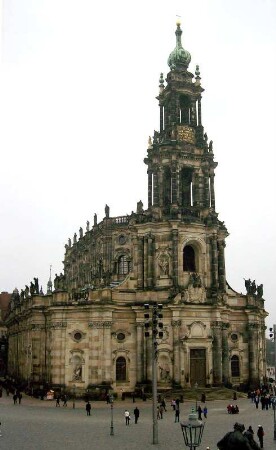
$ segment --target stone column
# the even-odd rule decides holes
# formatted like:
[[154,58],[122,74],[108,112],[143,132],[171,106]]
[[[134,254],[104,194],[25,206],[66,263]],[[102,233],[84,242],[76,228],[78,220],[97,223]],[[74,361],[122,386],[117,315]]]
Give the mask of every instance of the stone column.
[[222,324],[220,321],[216,321],[212,323],[213,333],[214,338],[213,339],[213,381],[215,386],[218,386],[222,384]]
[[144,285],[143,280],[143,256],[144,246],[143,237],[138,237],[138,252],[137,271],[137,287],[138,289],[142,289]]
[[249,382],[251,386],[255,386],[259,384],[257,365],[259,348],[258,343],[258,324],[254,322],[250,323],[249,322],[247,326],[248,330],[248,349],[249,371]]
[[112,355],[111,334],[111,330],[112,322],[110,321],[107,321],[103,322],[103,356],[104,360],[103,365],[103,369],[102,380],[107,382],[111,382],[112,378],[113,378],[111,360],[112,362]]
[[152,177],[153,175],[152,170],[148,170],[148,207],[150,208],[152,205]]
[[143,280],[144,280],[143,287],[145,288],[147,287],[148,277],[148,236],[145,236],[144,239],[143,257],[143,269],[144,267]]
[[226,285],[225,266],[225,256],[224,254],[225,242],[224,240],[220,240],[219,242],[218,240],[218,267],[219,285],[219,289],[225,292],[226,290]]
[[159,194],[158,202],[158,206],[162,207],[164,202],[163,195],[164,195],[162,187],[163,187],[163,178],[164,173],[163,171],[163,167],[159,168],[157,173],[158,187],[158,196]]
[[198,125],[200,126],[202,124],[201,111],[201,96],[198,100]]
[[141,321],[141,323],[137,322],[136,325],[137,332],[136,349],[136,381],[137,383],[141,383],[143,381],[144,377],[143,369],[144,363],[144,325]]
[[214,177],[215,177],[214,173],[211,173],[210,176],[210,186],[211,202],[211,206],[215,211],[215,194],[214,181]]
[[173,372],[172,376],[174,381],[176,384],[180,384],[180,372],[181,368],[180,359],[180,348],[179,331],[181,324],[181,320],[172,320],[173,340]]
[[172,230],[172,271],[173,285],[174,287],[178,286],[178,231],[179,230],[176,229]]
[[203,207],[204,205],[204,180],[201,168],[198,173],[198,206]]
[[218,288],[218,264],[217,245],[217,239],[216,235],[213,235],[211,239],[211,252],[212,276],[212,287],[216,289]]
[[158,171],[159,170],[155,169],[153,175],[153,204],[154,206],[158,206],[159,204],[159,194],[158,177]]
[[209,173],[210,172],[206,171],[204,173],[204,205],[206,208],[210,208],[210,194],[209,177]]
[[147,282],[148,288],[152,288],[153,286],[153,266],[154,268],[153,261],[153,238],[150,234],[148,237],[148,263]]
[[176,164],[173,164],[172,167],[171,171],[172,183],[172,204],[177,204],[178,197],[177,194],[178,189],[177,182],[177,168]]
[[228,337],[229,323],[222,323],[222,375],[222,380],[225,385],[229,382],[229,352]]

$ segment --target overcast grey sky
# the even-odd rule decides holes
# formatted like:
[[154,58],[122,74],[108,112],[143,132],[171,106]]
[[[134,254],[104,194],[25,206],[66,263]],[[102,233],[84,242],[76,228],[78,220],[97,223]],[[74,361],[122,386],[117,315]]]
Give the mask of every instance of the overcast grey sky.
[[243,278],[255,279],[257,284],[263,283],[267,310],[270,314],[266,325],[276,324],[275,274],[276,264],[275,161],[276,87],[276,0],[181,0],[140,2],[123,0],[95,2],[87,0],[3,0],[2,5],[2,51],[0,99],[0,147],[1,151],[0,200],[1,253],[0,262],[0,291],[20,289],[37,276],[45,292],[51,263],[55,274],[63,270],[64,243],[89,220],[92,224],[94,212],[102,220],[106,202],[110,207],[111,216],[130,214],[140,199],[147,208],[147,174],[143,159],[146,155],[148,136],[158,129],[159,111],[157,97],[160,72],[168,73],[167,59],[175,44],[176,15],[181,16],[184,47],[192,54],[191,71],[199,64],[204,92],[202,101],[203,123],[209,139],[213,139],[215,158],[218,163],[215,182],[217,211],[230,232],[226,249],[226,267],[228,283],[237,291],[245,293]]

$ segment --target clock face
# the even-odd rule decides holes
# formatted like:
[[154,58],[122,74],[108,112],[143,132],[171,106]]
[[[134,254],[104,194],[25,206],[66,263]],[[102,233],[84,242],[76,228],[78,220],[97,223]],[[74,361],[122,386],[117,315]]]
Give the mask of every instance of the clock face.
[[188,126],[178,126],[177,128],[177,132],[178,140],[187,142],[193,144],[195,143],[195,133],[194,129]]

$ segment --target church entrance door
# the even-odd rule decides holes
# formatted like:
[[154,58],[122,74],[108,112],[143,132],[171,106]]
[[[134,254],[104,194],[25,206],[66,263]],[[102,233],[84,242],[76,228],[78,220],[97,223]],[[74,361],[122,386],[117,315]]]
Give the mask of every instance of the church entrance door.
[[204,386],[205,388],[206,382],[206,350],[204,349],[191,349],[190,352],[190,382],[192,387],[196,383],[200,386]]

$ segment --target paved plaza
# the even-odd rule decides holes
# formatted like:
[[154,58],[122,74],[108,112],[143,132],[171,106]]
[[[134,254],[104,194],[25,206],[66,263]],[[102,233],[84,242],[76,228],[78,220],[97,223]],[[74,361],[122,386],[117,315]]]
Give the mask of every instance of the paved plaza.
[[[92,402],[91,416],[86,416],[84,401],[77,401],[75,409],[73,409],[71,400],[66,407],[55,407],[55,401],[43,401],[24,396],[21,405],[14,405],[12,396],[8,397],[4,394],[0,401],[0,419],[2,423],[1,429],[0,450],[55,450],[60,449],[73,450],[84,450],[88,449],[101,450],[116,450],[160,449],[179,450],[185,448],[180,425],[174,422],[174,413],[169,403],[163,419],[158,421],[158,428],[159,444],[152,445],[152,410],[151,401],[143,402],[139,400],[135,403],[128,401],[115,401],[114,406],[114,436],[110,435],[111,415],[111,407],[104,402]],[[254,405],[248,399],[239,399],[237,403],[240,409],[240,415],[229,415],[226,411],[227,401],[219,400],[208,402],[207,398],[208,415],[200,449],[205,450],[208,444],[211,450],[216,450],[216,443],[225,433],[232,430],[233,424],[237,421],[245,424],[246,428],[251,424],[256,434],[258,424],[263,425],[265,433],[264,446],[266,450],[276,449],[276,443],[273,439],[273,410],[264,411],[256,409]],[[180,420],[185,421],[194,403],[187,401],[180,405]],[[125,426],[124,409],[129,409],[132,417],[130,426]],[[136,405],[140,410],[140,416],[137,426],[134,422],[133,410]]]

